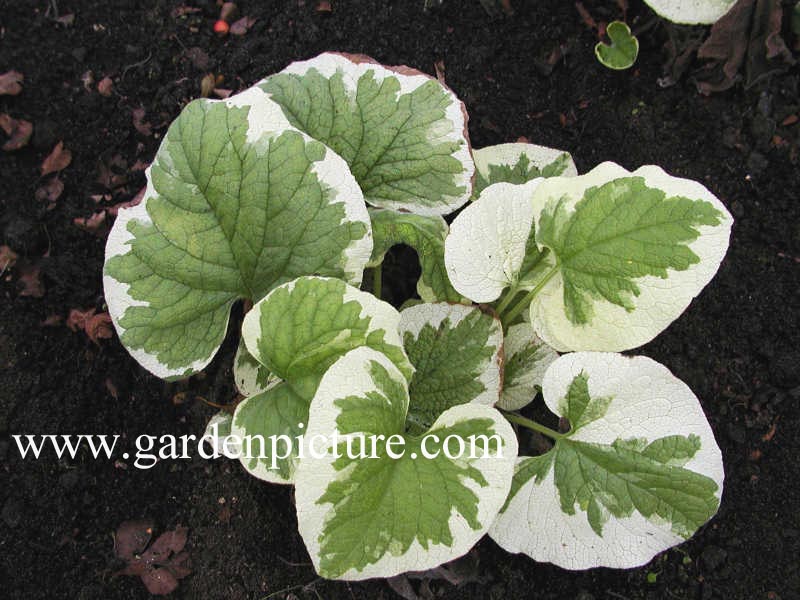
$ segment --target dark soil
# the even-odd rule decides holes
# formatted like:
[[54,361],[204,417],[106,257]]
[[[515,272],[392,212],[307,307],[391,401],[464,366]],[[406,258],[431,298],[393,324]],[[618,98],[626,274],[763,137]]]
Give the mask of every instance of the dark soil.
[[[395,598],[385,581],[348,584],[317,579],[298,534],[290,489],[261,483],[229,460],[178,459],[142,471],[123,460],[95,460],[85,451],[74,460],[21,460],[11,434],[123,434],[127,452],[138,434],[200,434],[213,409],[195,395],[225,404],[234,398],[229,383],[230,347],[200,379],[168,385],[144,372],[114,338],[95,344],[63,325],[42,326],[52,314],[65,318],[71,308],[104,310],[101,274],[105,239],[74,226],[73,218],[90,216],[97,206],[90,196],[109,192],[97,181],[99,164],[118,154],[127,163],[128,182],[116,188],[110,203],[131,199],[145,180],[131,165],[152,159],[165,128],[188,100],[199,95],[201,78],[209,71],[225,77],[219,87],[238,90],[294,61],[331,49],[366,53],[387,64],[406,64],[432,73],[435,60],[444,60],[447,82],[468,105],[472,143],[477,147],[525,138],[572,152],[582,172],[607,159],[631,168],[652,163],[704,183],[724,201],[736,219],[731,249],[717,277],[676,323],[640,352],[663,362],[693,389],[702,402],[723,452],[727,476],[720,513],[689,542],[639,569],[571,572],[503,552],[487,538],[473,551],[475,581],[458,588],[439,580],[429,584],[436,598],[800,599],[800,435],[800,258],[800,172],[798,168],[798,125],[780,125],[800,108],[797,66],[746,91],[742,87],[708,98],[698,95],[689,75],[672,88],[659,88],[668,25],[659,22],[642,35],[639,62],[629,73],[605,70],[594,58],[595,34],[584,26],[572,2],[562,0],[516,1],[514,17],[489,19],[477,0],[449,0],[425,13],[422,0],[398,2],[334,1],[332,13],[318,11],[316,0],[240,1],[241,13],[259,19],[246,36],[218,39],[211,30],[219,10],[211,0],[186,2],[203,10],[179,19],[170,15],[179,1],[60,0],[60,14],[75,13],[74,25],[65,26],[49,18],[45,0],[4,2],[0,16],[0,73],[13,68],[26,75],[22,95],[0,97],[0,111],[35,123],[33,143],[18,152],[0,153],[0,240],[39,269],[46,292],[42,298],[20,296],[20,266],[2,275],[0,326],[0,578],[3,598],[119,599],[148,597],[138,578],[113,576],[123,566],[114,558],[112,533],[125,519],[152,518],[160,531],[188,525],[193,574],[181,582],[173,597],[206,599],[275,598]],[[60,139],[74,156],[62,175],[67,188],[52,211],[35,198],[41,161]],[[115,80],[110,98],[84,88],[82,74]],[[618,16],[615,2],[584,2],[599,21]],[[131,110],[142,106],[155,134],[148,136],[134,129]],[[627,19],[641,28],[653,14],[634,0]],[[559,45],[568,52],[549,72],[545,58]],[[392,268],[404,268],[401,254]]]

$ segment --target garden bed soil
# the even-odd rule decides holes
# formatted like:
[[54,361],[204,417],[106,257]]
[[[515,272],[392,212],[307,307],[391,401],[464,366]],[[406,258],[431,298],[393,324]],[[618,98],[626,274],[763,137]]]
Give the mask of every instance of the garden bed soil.
[[[21,459],[11,434],[122,434],[128,452],[138,434],[199,434],[214,409],[197,397],[224,404],[235,398],[230,383],[231,340],[204,377],[178,384],[166,384],[143,371],[114,337],[94,342],[63,324],[71,308],[105,310],[101,275],[105,239],[73,224],[98,209],[92,195],[112,194],[106,205],[131,199],[144,183],[143,172],[131,169],[137,160],[151,161],[166,127],[188,100],[198,96],[204,74],[223,75],[218,87],[236,91],[293,62],[332,49],[370,55],[384,63],[408,65],[432,73],[435,61],[443,61],[446,81],[467,104],[472,145],[481,147],[520,138],[570,151],[582,172],[607,159],[629,168],[657,163],[673,174],[698,179],[722,199],[736,219],[730,250],[717,276],[679,320],[639,352],[664,363],[697,393],[715,432],[727,470],[720,513],[686,543],[638,569],[571,572],[503,552],[488,538],[479,543],[462,570],[460,588],[439,579],[425,584],[436,598],[637,599],[800,599],[800,435],[800,295],[800,187],[797,125],[780,124],[799,110],[797,66],[745,90],[741,86],[709,98],[698,94],[689,73],[676,86],[659,87],[669,26],[659,22],[642,34],[639,60],[630,72],[609,72],[594,59],[595,34],[585,26],[571,1],[515,2],[515,16],[489,19],[478,1],[450,0],[425,12],[422,0],[399,2],[333,1],[330,13],[315,0],[275,2],[240,1],[240,14],[258,19],[245,36],[217,38],[211,30],[219,10],[212,1],[186,2],[203,10],[178,18],[171,13],[180,2],[58,1],[59,16],[75,13],[73,24],[56,23],[44,0],[3,4],[0,72],[14,67],[26,76],[21,96],[0,96],[0,111],[34,123],[33,139],[25,149],[0,154],[0,240],[23,258],[0,282],[0,578],[3,598],[100,600],[149,597],[138,578],[118,576],[112,534],[127,519],[152,518],[159,532],[187,525],[193,574],[181,581],[174,598],[218,599],[271,598],[394,598],[386,581],[347,583],[317,579],[297,530],[291,489],[258,482],[233,461],[192,459],[162,462],[146,471],[124,460],[95,460],[84,451],[75,460]],[[35,198],[41,161],[60,139],[73,155],[62,176],[66,188],[52,210]],[[413,273],[413,251],[394,252],[386,272]],[[25,274],[37,269],[45,291],[42,297],[20,296]],[[99,168],[118,154],[115,191],[98,182]],[[613,2],[584,2],[597,20],[611,20],[619,14]],[[637,28],[650,23],[652,12],[633,0],[627,20]],[[134,128],[132,110],[142,107],[153,134]],[[95,84],[108,75],[114,80],[111,96],[99,95]],[[564,57],[550,64],[547,59],[559,47]],[[396,300],[409,291],[390,288]]]

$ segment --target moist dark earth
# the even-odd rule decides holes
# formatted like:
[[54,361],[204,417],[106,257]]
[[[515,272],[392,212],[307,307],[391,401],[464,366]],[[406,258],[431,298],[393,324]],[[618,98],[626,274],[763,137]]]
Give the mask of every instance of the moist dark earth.
[[[798,67],[790,67],[745,90],[742,85],[710,97],[700,96],[692,79],[700,65],[696,60],[676,86],[660,87],[667,40],[676,29],[633,0],[626,18],[640,34],[641,52],[633,70],[612,73],[594,59],[597,35],[584,24],[573,3],[561,0],[515,1],[515,15],[489,17],[478,1],[449,0],[425,10],[423,0],[396,2],[334,1],[328,13],[314,0],[261,2],[242,0],[239,14],[258,19],[245,36],[217,37],[211,29],[220,11],[213,1],[186,2],[201,11],[173,17],[179,2],[59,1],[4,2],[0,17],[0,72],[15,68],[26,76],[19,96],[0,96],[0,111],[34,123],[32,143],[18,152],[0,152],[0,242],[21,256],[17,266],[2,273],[0,325],[0,593],[7,598],[123,599],[149,597],[139,578],[115,575],[123,565],[114,556],[113,532],[125,519],[152,518],[158,532],[188,526],[192,571],[171,597],[204,599],[283,598],[397,598],[384,580],[350,583],[325,581],[316,576],[297,530],[291,489],[259,482],[230,460],[172,459],[142,471],[120,457],[140,434],[200,434],[215,409],[203,400],[226,405],[236,398],[231,383],[232,338],[203,377],[175,384],[163,383],[140,368],[114,337],[95,343],[64,325],[71,308],[105,310],[101,277],[105,229],[91,234],[73,223],[99,209],[92,196],[107,194],[105,206],[131,199],[145,182],[135,162],[152,160],[160,138],[186,102],[200,95],[202,77],[209,73],[225,78],[216,87],[238,91],[293,61],[331,50],[368,54],[386,64],[405,64],[430,73],[442,60],[447,82],[466,103],[474,147],[525,139],[571,152],[582,172],[607,159],[631,168],[656,163],[673,174],[699,180],[722,199],[736,219],[731,246],[718,275],[681,317],[654,341],[637,351],[664,363],[699,396],[723,453],[727,477],[720,512],[688,542],[638,569],[572,572],[505,553],[488,538],[479,543],[459,570],[459,587],[440,579],[411,582],[423,598],[800,599],[800,435],[800,334],[800,182],[798,166],[798,125],[791,122],[800,109]],[[115,460],[96,460],[85,450],[73,459],[20,459],[12,434],[122,434]],[[35,197],[42,160],[60,139],[74,157],[61,176],[66,188],[52,210]],[[387,295],[398,301],[413,288],[415,253],[399,250],[385,270]],[[621,17],[616,2],[584,2],[598,22]],[[20,296],[25,274],[37,268],[45,291],[42,297]],[[133,127],[132,110],[143,108],[152,133]],[[110,164],[117,183],[98,182],[99,164]],[[96,85],[106,75],[114,80],[111,96],[99,95]],[[559,47],[564,55],[552,65],[546,59]],[[784,36],[791,47],[797,42],[784,24]],[[53,20],[74,13],[71,25]]]

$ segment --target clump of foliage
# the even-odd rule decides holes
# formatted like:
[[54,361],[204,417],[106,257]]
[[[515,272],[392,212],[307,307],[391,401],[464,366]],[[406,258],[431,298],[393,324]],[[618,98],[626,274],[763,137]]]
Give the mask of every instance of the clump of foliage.
[[[249,473],[271,482],[294,485],[299,529],[317,572],[327,578],[362,579],[430,569],[465,554],[486,533],[504,548],[571,569],[636,566],[689,537],[717,512],[724,482],[721,455],[697,398],[686,385],[653,359],[616,354],[646,344],[673,322],[712,278],[726,253],[732,220],[722,203],[702,185],[648,165],[632,172],[607,162],[580,176],[568,153],[527,143],[470,150],[464,105],[439,81],[407,67],[385,67],[365,57],[330,53],[292,65],[228,100],[191,102],[172,124],[148,173],[148,188],[140,205],[121,211],[107,242],[105,294],[120,340],[140,364],[161,378],[185,378],[207,366],[220,347],[234,302],[250,301],[234,366],[235,383],[245,397],[232,415],[212,419],[222,444],[252,436],[329,439],[320,456],[287,447],[240,458]],[[420,259],[419,297],[399,310],[359,287],[366,267],[378,276],[385,253],[397,243],[414,247]],[[343,443],[367,435],[397,440],[406,453],[396,456],[388,443],[365,456],[334,456]],[[445,440],[495,439],[495,455],[451,456]],[[553,429],[518,413],[541,394],[548,409],[568,427]],[[552,439],[550,451],[532,456],[516,436],[522,426]],[[449,225],[442,216],[458,212]]]

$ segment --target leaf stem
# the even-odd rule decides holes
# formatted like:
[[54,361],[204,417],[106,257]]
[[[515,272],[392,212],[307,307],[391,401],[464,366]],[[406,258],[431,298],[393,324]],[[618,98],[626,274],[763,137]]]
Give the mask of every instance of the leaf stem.
[[507,323],[511,323],[525,307],[529,305],[534,298],[558,271],[560,264],[556,263],[544,276],[534,288],[524,296],[520,302],[519,302],[504,315],[501,315],[503,322]]
[[566,437],[562,434],[537,422],[512,412],[501,411],[504,417],[509,421],[540,433],[555,440],[556,440]]
[[505,295],[496,308],[497,315],[504,313],[503,312],[508,306],[511,302],[517,293],[518,289],[517,283],[513,283],[510,287]]
[[379,299],[381,299],[382,293],[382,263],[373,268],[373,295]]

